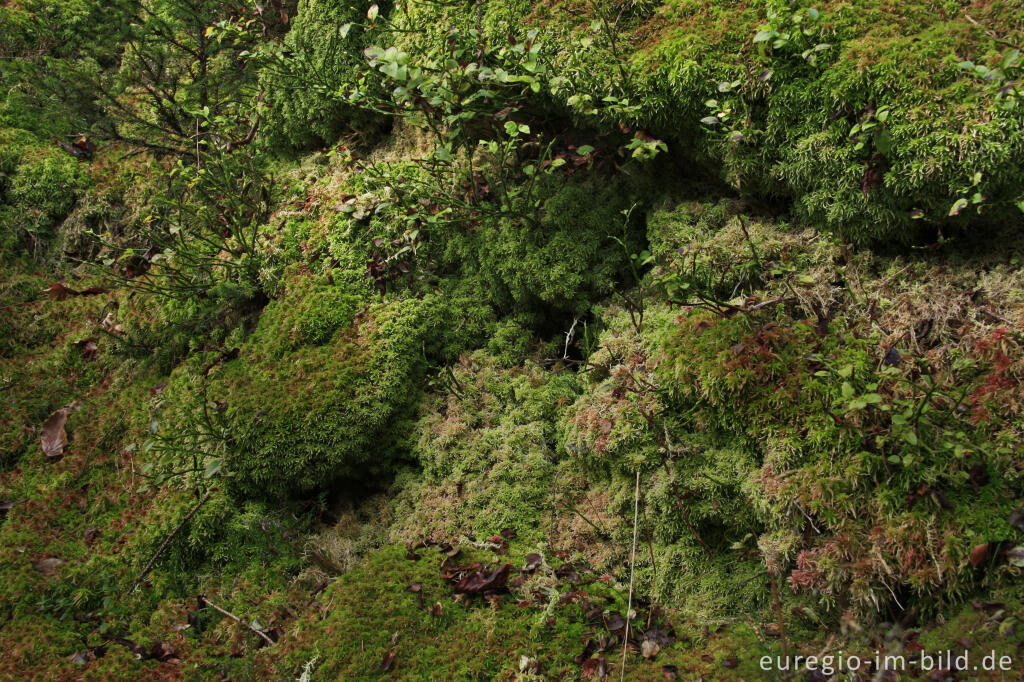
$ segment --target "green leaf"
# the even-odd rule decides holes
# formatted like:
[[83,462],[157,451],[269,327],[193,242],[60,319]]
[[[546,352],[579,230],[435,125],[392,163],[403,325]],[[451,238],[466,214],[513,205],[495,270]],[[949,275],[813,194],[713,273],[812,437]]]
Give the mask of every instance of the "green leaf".
[[766,30],[760,30],[755,36],[753,40],[754,43],[759,43],[764,42],[770,39],[774,36],[774,31]]
[[[594,146],[588,145],[582,145],[576,148],[577,154],[584,156],[588,156],[592,154],[595,150]],[[1024,202],[1021,203],[1024,204]]]
[[368,20],[372,22],[375,21],[379,14],[379,6],[374,2],[369,8],[366,15]]
[[434,152],[434,157],[440,161],[445,162],[450,162],[453,158],[451,150],[448,145],[443,145],[436,148]]
[[960,198],[954,203],[949,212],[950,217],[959,215],[969,204],[968,200],[965,198]]
[[222,463],[221,458],[214,458],[209,461],[206,466],[203,475],[205,479],[209,479],[216,475],[220,471]]

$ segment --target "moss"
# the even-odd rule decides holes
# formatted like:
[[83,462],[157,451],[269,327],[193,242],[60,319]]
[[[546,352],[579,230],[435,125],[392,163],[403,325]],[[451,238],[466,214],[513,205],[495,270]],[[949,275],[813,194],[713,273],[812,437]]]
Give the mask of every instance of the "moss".
[[[232,487],[244,496],[276,498],[319,490],[340,479],[368,483],[391,472],[400,456],[396,448],[419,390],[419,381],[425,369],[425,348],[439,324],[436,302],[410,300],[374,305],[334,332],[329,341],[318,346],[302,346],[282,353],[280,327],[296,327],[287,299],[267,306],[252,337],[241,348],[238,360],[227,363],[207,393],[213,399],[226,401],[231,453],[226,462]],[[320,329],[317,316],[302,321],[298,328]]]
[[[968,8],[943,0],[928,0],[907,4],[830,2],[817,5],[821,20],[809,21],[806,2],[726,3],[675,0],[655,8],[639,2],[616,17],[615,43],[589,29],[595,9],[566,1],[533,7],[487,6],[480,27],[493,42],[534,29],[558,74],[572,86],[551,89],[559,110],[604,127],[629,123],[669,142],[669,154],[680,163],[720,177],[745,195],[788,204],[797,219],[856,243],[913,242],[943,234],[995,229],[1004,220],[1019,223],[1020,168],[1024,145],[1022,108],[999,106],[994,85],[958,67],[964,59],[995,66],[1006,47],[1001,34],[1013,35],[1019,1]],[[416,25],[474,25],[471,13],[424,6],[413,9]],[[948,215],[976,172],[983,172],[984,211]],[[635,107],[625,111],[613,106],[586,115],[570,104],[582,95],[599,102],[606,96],[628,99]],[[854,127],[886,108],[889,113],[870,135],[854,134]],[[779,44],[751,42],[763,26],[792,38]],[[732,114],[715,126],[700,121],[726,108]],[[797,29],[793,17],[799,13],[803,24]],[[984,7],[984,22],[973,16]]]
[[34,243],[34,250],[38,251],[40,239],[44,242],[53,236],[53,229],[69,212],[87,185],[87,177],[82,165],[73,157],[54,147],[43,144],[27,131],[3,128],[0,132],[0,227],[0,235],[5,252],[11,251],[25,240]]
[[[588,302],[611,293],[613,285],[626,270],[629,254],[626,250],[637,247],[636,218],[627,218],[624,214],[633,204],[645,200],[645,178],[634,181],[624,179],[605,184],[594,181],[571,182],[560,188],[544,202],[538,222],[502,218],[486,222],[474,233],[450,235],[446,240],[444,260],[462,269],[463,276],[483,279],[491,302],[503,307],[510,304],[523,313],[536,313],[538,307],[578,313],[583,312]],[[619,245],[613,238],[625,237],[626,247]]]
[[[265,128],[269,131],[270,143],[281,148],[301,149],[334,144],[343,133],[356,134],[365,142],[385,124],[381,119],[344,103],[334,92],[357,79],[362,50],[371,40],[361,24],[371,3],[365,2],[352,4],[335,0],[301,0],[285,41],[285,47],[294,62],[291,73],[286,74],[268,70],[263,79],[268,89]],[[340,29],[345,24],[353,24],[344,37]]]
[[447,391],[430,397],[412,431],[412,451],[422,468],[415,481],[407,479],[397,506],[397,518],[405,520],[395,524],[391,536],[406,539],[425,534],[439,537],[468,532],[489,535],[508,528],[535,535],[540,529],[559,460],[552,446],[554,414],[570,399],[576,387],[572,375],[547,376],[540,369],[521,366],[503,370],[499,361],[481,352],[464,357],[453,373]]
[[[302,626],[271,656],[260,656],[260,676],[298,677],[307,668],[311,680],[378,677],[386,655],[395,654],[388,677],[409,680],[437,677],[448,679],[535,679],[519,666],[534,663],[544,677],[579,675],[584,641],[596,635],[602,625],[586,621],[586,605],[594,605],[602,613],[625,612],[627,587],[597,581],[574,588],[552,576],[552,566],[546,564],[538,573],[545,573],[547,582],[513,588],[513,594],[490,605],[453,599],[450,585],[439,578],[435,562],[427,557],[409,559],[403,546],[387,546],[335,581],[323,598],[335,607],[305,615]],[[776,652],[775,646],[759,641],[749,626],[737,625],[695,642],[685,641],[667,648],[651,661],[631,653],[626,670],[631,680],[662,680],[662,665],[675,665],[682,676],[712,678],[725,668],[721,661],[733,656],[745,675],[756,675],[756,658],[750,652]],[[515,567],[522,563],[527,547],[512,541],[507,560]],[[441,604],[441,615],[429,615],[419,604],[419,597],[406,588],[417,583],[425,605]],[[611,647],[603,655],[609,670],[618,669],[621,647]],[[474,551],[465,560],[494,561],[493,553]],[[682,625],[671,615],[663,628]],[[554,592],[549,597],[540,591],[542,587]],[[518,605],[512,601],[524,597]]]
[[502,365],[510,367],[520,364],[528,355],[533,337],[527,326],[517,319],[509,319],[499,324],[488,343],[488,350]]

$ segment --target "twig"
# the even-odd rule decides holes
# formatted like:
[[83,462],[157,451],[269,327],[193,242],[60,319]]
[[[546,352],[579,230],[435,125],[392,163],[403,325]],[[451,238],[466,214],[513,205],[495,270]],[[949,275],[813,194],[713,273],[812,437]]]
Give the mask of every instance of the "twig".
[[740,215],[739,220],[740,226],[746,240],[750,248],[754,262],[759,271],[763,270],[758,254],[748,231],[747,224],[745,216]]
[[569,331],[565,334],[565,346],[563,355],[563,359],[568,359],[568,347],[573,337],[575,329],[579,320],[578,315],[573,321]]
[[639,504],[640,478],[640,471],[638,467],[636,477],[634,503],[634,520],[633,535],[630,570],[629,594],[628,598],[622,657],[620,668],[620,682],[624,679],[626,659],[629,635],[630,621],[630,614],[632,610],[632,601],[634,582],[634,573],[638,532]]
[[776,614],[781,642],[783,657],[788,660],[788,643],[786,635],[781,602],[779,595],[776,576],[773,572],[769,571],[772,595],[772,603]]
[[240,618],[218,606],[204,596],[200,596],[199,600],[226,616],[243,625],[262,638],[270,645],[276,643],[267,634],[257,629],[248,623],[244,622]]
[[189,512],[166,538],[151,558],[137,579],[129,592],[133,592],[153,568],[157,559],[175,536],[206,502],[213,491],[208,490],[195,507]]
[[[647,533],[647,543],[650,555],[652,568],[652,592],[651,596],[652,602],[656,602],[657,578],[656,567],[656,563],[652,539],[652,530],[648,520],[646,509],[647,501],[645,497],[643,509],[643,519]],[[650,609],[648,614],[647,627],[650,628],[651,622],[653,615],[653,609]]]

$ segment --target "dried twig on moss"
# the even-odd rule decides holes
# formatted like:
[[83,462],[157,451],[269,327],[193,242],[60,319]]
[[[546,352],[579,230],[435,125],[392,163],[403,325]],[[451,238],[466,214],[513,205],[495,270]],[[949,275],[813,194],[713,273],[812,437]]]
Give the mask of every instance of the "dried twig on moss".
[[630,620],[630,616],[632,609],[632,602],[634,583],[634,574],[638,533],[639,504],[640,490],[640,472],[638,468],[636,475],[634,502],[634,512],[633,535],[630,569],[630,578],[625,630],[623,638],[623,650],[620,668],[620,681],[624,680],[626,656],[629,640]]
[[184,526],[199,510],[208,500],[212,492],[208,490],[199,501],[164,540],[160,546],[150,559],[130,590],[131,593],[138,587],[154,566],[156,561],[176,535]]
[[204,596],[200,596],[199,600],[203,603],[213,608],[222,614],[230,618],[243,625],[266,641],[268,645],[272,645],[275,643],[273,639],[264,632],[245,622],[235,615],[218,606]]

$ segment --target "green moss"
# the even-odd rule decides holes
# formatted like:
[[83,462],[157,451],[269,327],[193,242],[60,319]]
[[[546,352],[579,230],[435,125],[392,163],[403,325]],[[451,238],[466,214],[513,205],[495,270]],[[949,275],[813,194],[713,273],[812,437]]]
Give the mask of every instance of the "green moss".
[[625,237],[628,249],[637,247],[635,218],[627,218],[624,214],[634,203],[644,201],[647,180],[618,179],[606,184],[594,180],[569,183],[555,192],[543,205],[539,222],[502,219],[487,222],[473,233],[449,236],[444,258],[462,269],[463,276],[478,277],[487,285],[489,298],[499,306],[514,305],[515,309],[530,313],[545,307],[579,313],[587,307],[588,302],[611,293],[613,285],[625,271],[629,255],[613,238]]
[[10,251],[27,239],[35,243],[35,250],[39,249],[39,240],[49,240],[54,228],[68,213],[88,184],[81,162],[57,148],[43,144],[27,131],[7,129],[0,131],[0,225],[0,239],[5,251]]
[[[412,452],[423,469],[413,480],[407,479],[395,514],[401,520],[392,531],[399,537],[427,534],[441,536],[464,532],[492,534],[508,527],[531,535],[539,531],[559,460],[552,446],[554,435],[554,416],[561,405],[566,404],[575,391],[575,379],[570,373],[549,376],[535,367],[501,368],[501,364],[481,351],[466,357],[455,367],[447,391],[431,397],[412,431]],[[452,497],[453,488],[463,491]]]
[[[319,301],[319,291],[314,290],[307,307],[291,305],[288,297],[268,306],[251,338],[241,348],[238,359],[226,364],[207,392],[210,399],[226,401],[230,443],[227,467],[233,488],[247,497],[279,497],[322,489],[340,479],[370,483],[389,474],[402,454],[396,448],[418,395],[429,349],[436,341],[443,318],[441,307],[436,300],[404,300],[370,306],[345,325],[353,307],[352,299],[344,295]],[[321,346],[293,345],[304,333],[321,342]],[[324,329],[339,326],[328,339]]]
[[[284,42],[292,60],[290,73],[280,73],[275,69],[268,69],[262,78],[268,89],[265,127],[268,131],[271,144],[284,148],[300,149],[334,144],[343,133],[358,134],[365,141],[384,125],[380,118],[345,103],[333,92],[358,78],[358,67],[362,62],[362,51],[371,41],[361,25],[370,2],[351,3],[334,0],[302,0]],[[346,35],[342,35],[341,26],[353,24]]]

